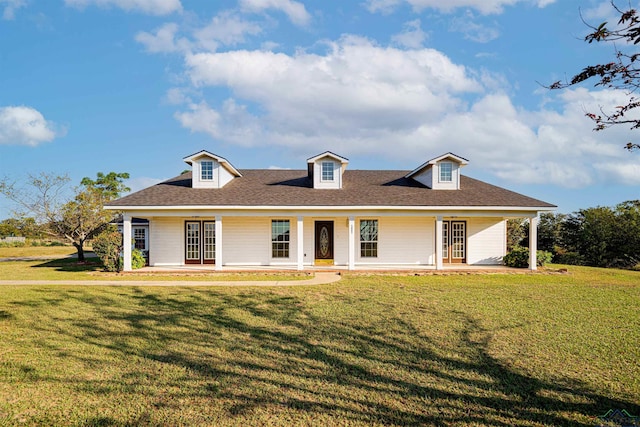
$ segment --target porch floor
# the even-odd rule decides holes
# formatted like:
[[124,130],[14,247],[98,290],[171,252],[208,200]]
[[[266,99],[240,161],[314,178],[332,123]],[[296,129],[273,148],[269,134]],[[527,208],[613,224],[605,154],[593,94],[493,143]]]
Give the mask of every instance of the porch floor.
[[[407,274],[416,273],[430,273],[434,274],[445,273],[519,273],[528,272],[532,271],[528,269],[506,267],[502,265],[472,265],[456,264],[454,265],[444,266],[442,270],[436,270],[434,266],[383,265],[378,265],[356,266],[354,270],[348,270],[348,266],[329,266],[325,265],[311,266],[305,266],[301,272],[323,272],[378,273],[384,272],[391,273],[403,273]],[[134,271],[137,272],[154,272],[158,273],[169,272],[188,273],[186,272],[199,273],[224,273],[247,272],[299,272],[296,266],[223,266],[221,270],[215,270],[215,265],[172,265],[168,266],[148,266]]]

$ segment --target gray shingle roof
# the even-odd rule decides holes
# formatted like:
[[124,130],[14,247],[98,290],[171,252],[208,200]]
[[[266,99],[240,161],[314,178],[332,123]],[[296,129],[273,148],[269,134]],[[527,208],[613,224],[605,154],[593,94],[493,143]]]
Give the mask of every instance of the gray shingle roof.
[[496,206],[534,208],[552,208],[556,206],[472,178],[461,176],[461,190],[432,190],[409,178],[404,178],[410,171],[376,170],[348,170],[343,173],[343,189],[313,189],[306,170],[240,170],[242,177],[236,178],[222,189],[191,189],[191,172],[176,177],[111,202],[110,207],[138,206],[142,207],[217,206],[272,206],[293,207],[334,206],[338,207],[355,206],[393,206],[491,207]]

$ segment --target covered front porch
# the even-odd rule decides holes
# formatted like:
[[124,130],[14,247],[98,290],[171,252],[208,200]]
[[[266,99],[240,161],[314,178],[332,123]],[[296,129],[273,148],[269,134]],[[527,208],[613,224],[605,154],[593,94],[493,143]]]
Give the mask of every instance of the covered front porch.
[[[513,268],[502,265],[478,265],[457,264],[453,265],[444,265],[442,269],[437,269],[433,266],[423,266],[407,267],[406,265],[356,266],[350,271],[347,266],[308,266],[301,270],[311,274],[321,272],[334,272],[338,273],[345,272],[380,274],[388,273],[393,274],[459,273],[463,274],[482,273],[517,273],[531,270],[519,268]],[[135,271],[142,273],[166,273],[189,274],[224,273],[289,273],[298,272],[297,267],[263,266],[224,266],[220,269],[210,266],[177,265],[157,267],[147,266]]]
[[[288,212],[247,212],[242,214],[208,215],[202,211],[190,216],[169,212],[132,212],[123,214],[122,233],[125,242],[137,241],[132,234],[132,218],[146,218],[149,222],[147,241],[149,257],[149,269],[156,271],[321,271],[325,270],[346,271],[461,271],[505,269],[500,263],[506,251],[506,228],[505,217],[489,212],[464,213],[452,212],[440,215],[411,212],[372,212],[366,214],[322,211],[293,216]],[[519,217],[528,216],[532,233],[530,240],[530,265],[532,270],[536,269],[536,213],[519,213]],[[131,271],[131,245],[124,245],[124,271]]]

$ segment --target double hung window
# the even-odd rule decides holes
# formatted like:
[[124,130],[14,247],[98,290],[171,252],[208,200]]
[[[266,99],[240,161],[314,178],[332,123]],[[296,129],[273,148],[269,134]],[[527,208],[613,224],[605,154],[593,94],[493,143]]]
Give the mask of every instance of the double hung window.
[[272,234],[271,238],[272,244],[272,258],[289,258],[290,230],[290,220],[272,220]]
[[367,220],[360,220],[360,252],[361,257],[377,257],[378,253],[377,251],[378,247],[378,220],[367,219]]
[[201,167],[201,180],[205,181],[209,181],[213,180],[213,161],[203,161],[200,163]]
[[440,164],[440,182],[449,182],[453,181],[453,164],[450,162],[443,162],[441,163]]
[[321,174],[322,181],[334,181],[334,163],[332,162],[322,162],[321,165],[322,171],[321,169],[322,176]]
[[440,182],[452,182],[453,178],[452,176],[453,172],[453,166],[451,162],[441,162],[439,166],[440,174]]

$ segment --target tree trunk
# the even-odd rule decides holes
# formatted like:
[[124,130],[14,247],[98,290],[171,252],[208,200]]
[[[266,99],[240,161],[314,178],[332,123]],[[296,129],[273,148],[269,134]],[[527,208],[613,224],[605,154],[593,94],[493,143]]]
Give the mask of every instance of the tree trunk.
[[75,243],[73,244],[77,251],[77,254],[78,262],[84,262],[85,260],[84,250],[83,246],[83,242],[79,242],[81,243]]

